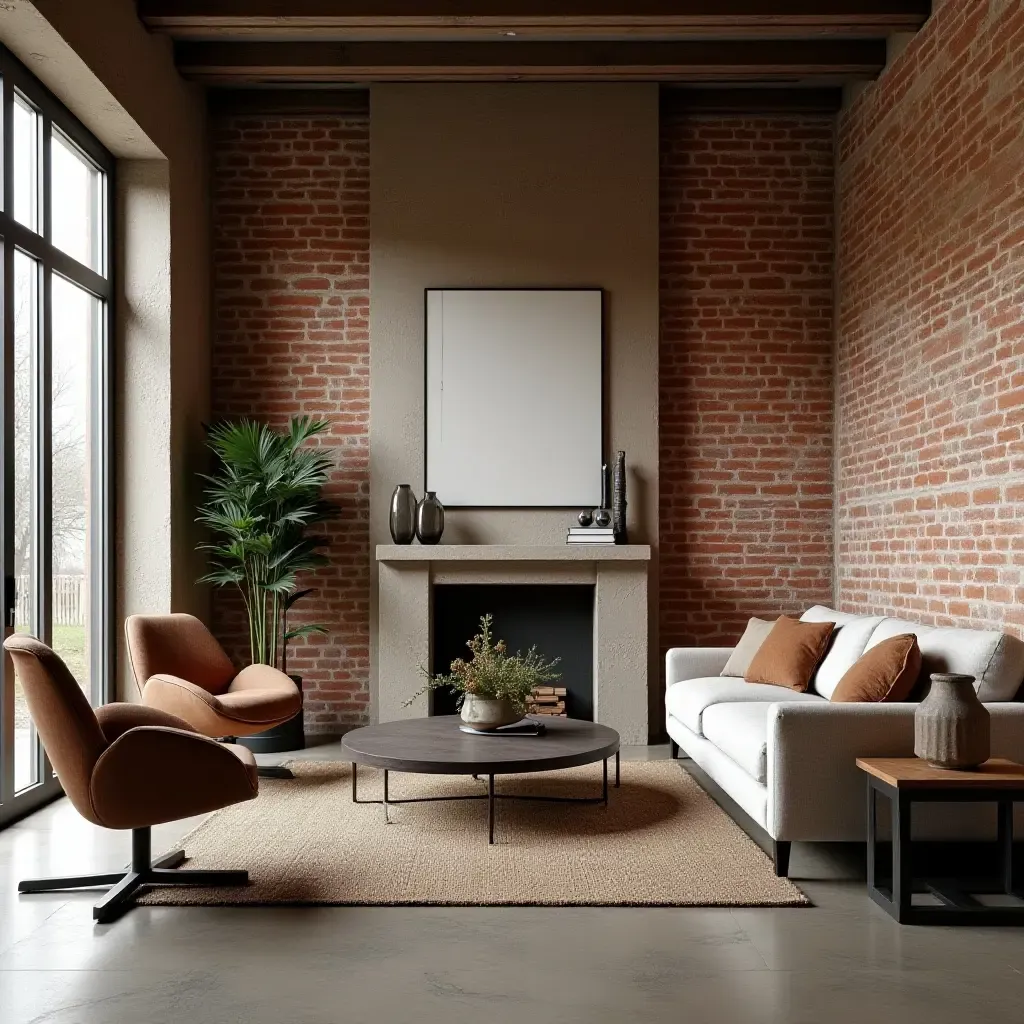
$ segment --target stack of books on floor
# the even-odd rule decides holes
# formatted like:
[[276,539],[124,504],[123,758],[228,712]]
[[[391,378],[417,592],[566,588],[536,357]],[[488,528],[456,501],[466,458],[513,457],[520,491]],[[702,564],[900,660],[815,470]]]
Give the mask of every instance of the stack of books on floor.
[[528,705],[528,714],[561,717],[567,717],[566,706],[566,695],[567,691],[565,687],[541,686],[534,688],[532,697]]
[[581,528],[574,527],[569,529],[567,536],[567,544],[614,544],[615,542],[612,528],[591,527]]

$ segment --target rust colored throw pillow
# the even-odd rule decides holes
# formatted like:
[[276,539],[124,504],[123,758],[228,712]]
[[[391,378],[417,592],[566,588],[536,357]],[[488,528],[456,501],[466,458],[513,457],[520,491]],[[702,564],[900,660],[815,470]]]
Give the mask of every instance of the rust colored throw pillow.
[[912,634],[902,634],[891,637],[871,648],[844,674],[830,698],[831,702],[901,702],[907,700],[917,681],[921,670],[921,654],[916,636]]
[[776,622],[753,658],[744,677],[746,682],[783,686],[799,692],[806,691],[817,667],[826,652],[835,626],[833,622],[803,622],[783,615]]

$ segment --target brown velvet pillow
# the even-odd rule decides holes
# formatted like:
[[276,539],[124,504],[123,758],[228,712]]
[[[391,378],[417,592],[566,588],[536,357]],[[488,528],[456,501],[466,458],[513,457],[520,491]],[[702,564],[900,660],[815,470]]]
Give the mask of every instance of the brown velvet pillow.
[[921,670],[921,654],[916,636],[912,634],[902,634],[891,637],[868,650],[842,677],[830,698],[831,702],[901,702],[907,700],[916,683]]
[[817,667],[826,652],[835,626],[834,622],[802,622],[783,615],[777,621],[752,660],[744,677],[747,682],[782,686],[800,692],[806,691]]

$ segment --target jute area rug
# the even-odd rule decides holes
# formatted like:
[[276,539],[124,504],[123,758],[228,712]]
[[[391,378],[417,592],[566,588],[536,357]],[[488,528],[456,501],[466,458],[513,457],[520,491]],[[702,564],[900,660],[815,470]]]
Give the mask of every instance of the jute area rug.
[[[213,814],[184,839],[188,868],[247,868],[250,886],[224,889],[156,889],[140,901],[148,904],[189,905],[271,904],[792,906],[810,903],[793,882],[775,877],[770,860],[676,762],[622,762],[622,788],[611,788],[609,806],[497,800],[495,846],[487,845],[487,800],[392,805],[388,825],[381,804],[352,804],[350,765],[337,762],[293,762],[294,780],[261,780],[259,797]],[[589,797],[600,793],[601,765],[565,771],[496,779],[496,791]],[[427,776],[391,773],[390,798],[487,791],[484,784],[467,777]],[[381,797],[382,772],[359,769],[359,797]]]

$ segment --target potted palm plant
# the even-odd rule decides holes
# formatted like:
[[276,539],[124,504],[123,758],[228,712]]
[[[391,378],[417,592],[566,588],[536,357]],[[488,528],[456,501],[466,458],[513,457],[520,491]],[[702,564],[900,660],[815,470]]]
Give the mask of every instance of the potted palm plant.
[[[308,622],[294,625],[287,621],[292,608],[315,589],[298,587],[299,576],[328,562],[319,550],[327,539],[310,531],[313,526],[336,516],[337,508],[322,496],[333,462],[328,450],[306,443],[327,429],[328,423],[305,416],[293,418],[285,432],[252,420],[219,423],[209,429],[207,442],[216,459],[212,473],[202,475],[206,485],[197,518],[209,531],[213,539],[199,547],[209,555],[210,571],[198,582],[237,588],[246,614],[251,662],[272,665],[286,672],[288,643],[299,637],[328,631],[324,624]],[[241,740],[257,752],[297,749],[305,745],[302,712],[280,727]],[[301,689],[302,678],[292,676]]]

